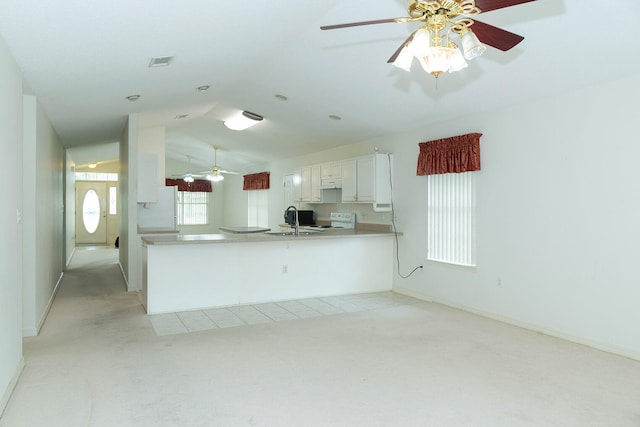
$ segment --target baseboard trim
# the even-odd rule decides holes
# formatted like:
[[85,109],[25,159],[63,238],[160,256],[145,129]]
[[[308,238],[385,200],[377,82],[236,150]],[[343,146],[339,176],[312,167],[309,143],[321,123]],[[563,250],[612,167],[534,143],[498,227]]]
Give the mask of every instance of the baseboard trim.
[[623,348],[573,335],[538,325],[499,315],[493,313],[454,303],[450,301],[432,298],[410,290],[402,288],[394,288],[393,291],[411,297],[457,309],[491,319],[536,332],[582,345],[635,360],[640,361],[640,353]]
[[25,366],[24,358],[21,358],[16,370],[16,371],[3,394],[0,400],[0,418],[7,406],[12,394],[23,371]]
[[75,247],[74,247],[71,252],[71,253],[66,262],[66,266],[67,268],[69,267],[76,250]]
[[61,284],[65,272],[62,272],[59,277],[54,287],[54,289],[50,298],[35,328],[23,328],[23,337],[29,337],[38,336],[43,325],[47,318],[53,303],[53,302]]
[[129,283],[127,279],[127,277],[122,266],[120,262],[118,262],[118,265],[120,269],[127,291],[129,292],[136,291],[131,289],[130,288]]

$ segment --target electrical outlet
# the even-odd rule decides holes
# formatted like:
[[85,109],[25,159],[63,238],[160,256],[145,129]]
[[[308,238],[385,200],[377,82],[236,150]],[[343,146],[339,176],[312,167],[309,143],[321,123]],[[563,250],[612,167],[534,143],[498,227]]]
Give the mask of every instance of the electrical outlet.
[[283,265],[282,268],[282,273],[284,274],[288,273],[288,265]]
[[502,288],[503,286],[502,279],[500,278],[498,278],[497,282],[497,286],[498,288]]

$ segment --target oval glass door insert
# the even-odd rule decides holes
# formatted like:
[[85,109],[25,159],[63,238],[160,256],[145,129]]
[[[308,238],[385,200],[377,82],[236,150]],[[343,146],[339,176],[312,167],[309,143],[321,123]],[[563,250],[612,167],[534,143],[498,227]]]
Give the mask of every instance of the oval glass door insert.
[[91,189],[85,194],[82,207],[82,213],[83,223],[86,230],[89,234],[93,234],[97,229],[99,225],[100,219],[100,203],[99,198],[95,190]]

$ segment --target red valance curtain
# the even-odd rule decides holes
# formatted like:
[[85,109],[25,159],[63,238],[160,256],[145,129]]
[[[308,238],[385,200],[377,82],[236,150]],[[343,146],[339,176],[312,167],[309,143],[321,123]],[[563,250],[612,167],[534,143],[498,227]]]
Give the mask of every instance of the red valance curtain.
[[244,175],[244,179],[243,190],[261,190],[270,188],[270,172],[261,172],[259,173]]
[[212,192],[212,187],[211,182],[207,180],[197,179],[190,183],[185,182],[183,179],[168,179],[168,177],[165,181],[165,186],[178,186],[178,191],[191,192]]
[[450,173],[459,173],[480,170],[480,141],[481,133],[472,133],[463,135],[424,142],[419,143],[420,151],[417,166],[417,176]]

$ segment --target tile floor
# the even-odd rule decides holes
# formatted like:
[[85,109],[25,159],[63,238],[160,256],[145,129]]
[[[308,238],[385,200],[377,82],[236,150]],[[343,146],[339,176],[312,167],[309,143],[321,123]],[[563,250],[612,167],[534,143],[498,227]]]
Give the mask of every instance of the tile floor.
[[155,331],[158,336],[178,334],[198,331],[264,323],[284,321],[352,312],[366,311],[402,305],[416,304],[423,301],[410,297],[392,292],[371,293],[337,296],[314,298],[250,305],[243,305],[184,312],[150,315],[150,321]]

